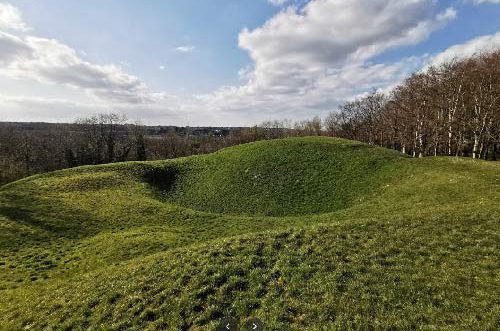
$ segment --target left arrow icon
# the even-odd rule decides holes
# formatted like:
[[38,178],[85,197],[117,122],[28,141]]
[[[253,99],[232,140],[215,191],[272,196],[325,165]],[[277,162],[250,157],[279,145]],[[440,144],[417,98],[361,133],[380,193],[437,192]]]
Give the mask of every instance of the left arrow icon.
[[217,329],[215,330],[220,331],[238,331],[238,320],[234,318],[228,317],[230,318],[225,318],[222,320],[221,321]]

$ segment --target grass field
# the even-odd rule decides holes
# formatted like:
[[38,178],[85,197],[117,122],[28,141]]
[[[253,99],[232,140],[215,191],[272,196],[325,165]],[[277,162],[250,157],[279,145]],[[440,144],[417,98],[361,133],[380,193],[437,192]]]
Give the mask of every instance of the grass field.
[[253,143],[229,148],[213,154],[158,162],[140,162],[82,167],[31,177],[0,187],[0,329],[111,330],[214,330],[223,316],[236,316],[242,323],[250,317],[258,316],[269,330],[500,330],[500,163],[460,158],[410,158],[400,153],[351,141],[322,137],[318,138],[294,138]]

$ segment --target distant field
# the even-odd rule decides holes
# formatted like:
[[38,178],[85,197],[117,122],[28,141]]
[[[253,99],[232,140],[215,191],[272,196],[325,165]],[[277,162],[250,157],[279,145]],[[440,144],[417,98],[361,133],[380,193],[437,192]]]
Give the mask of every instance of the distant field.
[[214,330],[221,318],[234,315],[243,323],[249,317],[258,316],[269,330],[343,330],[356,329],[500,330],[500,163],[445,157],[414,159],[397,152],[352,141],[322,137],[257,142],[225,149],[213,154],[157,162],[136,162],[82,167],[31,177],[0,187],[0,330],[25,329]]

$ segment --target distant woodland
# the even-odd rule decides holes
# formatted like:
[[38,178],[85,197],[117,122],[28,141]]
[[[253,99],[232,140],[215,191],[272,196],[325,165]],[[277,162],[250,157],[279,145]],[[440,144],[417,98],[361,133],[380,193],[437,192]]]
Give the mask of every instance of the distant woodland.
[[225,147],[265,139],[273,139],[295,136],[327,135],[362,141],[374,145],[395,149],[414,157],[437,156],[461,156],[489,160],[497,160],[500,150],[500,51],[477,55],[463,60],[455,60],[414,74],[388,93],[374,92],[344,104],[323,119],[319,118],[294,123],[287,120],[266,122],[251,128],[186,128],[159,126],[154,127],[128,123],[126,118],[117,114],[100,114],[77,120],[71,124],[25,123],[0,123],[0,185],[30,175],[77,166],[137,160],[155,160],[210,153]]
[[0,185],[31,175],[83,165],[93,165],[118,162],[168,159],[186,156],[210,153],[225,147],[265,139],[272,139],[295,135],[322,135],[321,122],[304,121],[302,130],[283,129],[282,122],[265,123],[263,127],[258,126],[249,128],[219,127],[221,128],[204,127],[143,126],[139,123],[131,124],[121,114],[99,114],[86,118],[77,120],[71,124],[35,123],[0,123]]

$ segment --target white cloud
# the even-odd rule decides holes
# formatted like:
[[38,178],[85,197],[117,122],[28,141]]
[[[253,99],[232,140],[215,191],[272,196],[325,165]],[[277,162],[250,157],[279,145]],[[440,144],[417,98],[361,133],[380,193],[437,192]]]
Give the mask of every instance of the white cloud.
[[[450,8],[439,14],[435,0],[350,0],[312,0],[300,9],[293,6],[283,10],[262,26],[251,31],[246,29],[239,34],[239,46],[250,54],[253,64],[240,70],[241,85],[221,88],[209,94],[181,97],[172,96],[165,93],[152,93],[143,81],[113,65],[97,65],[82,60],[72,48],[54,40],[32,36],[23,36],[5,32],[0,34],[0,75],[76,87],[107,101],[99,107],[113,106],[113,110],[124,112],[132,118],[135,113],[146,122],[159,123],[207,125],[248,125],[270,119],[282,118],[301,119],[324,114],[336,108],[338,104],[374,88],[384,89],[399,82],[411,72],[422,67],[426,58],[415,57],[388,64],[373,64],[368,62],[377,55],[394,48],[419,43],[456,16],[455,10]],[[40,113],[49,114],[52,106],[56,115],[63,119],[73,115],[70,110],[65,118],[62,114],[64,107],[82,112],[88,111],[88,107],[68,101],[22,98],[3,102],[12,113],[26,107],[27,111],[39,103]],[[172,50],[183,53],[195,52],[196,47],[184,44]]]
[[252,31],[245,29],[240,35],[239,41],[240,47],[248,51],[255,64],[254,70],[250,76],[249,82],[243,89],[265,93],[303,94],[315,86],[315,80],[325,75],[328,70],[341,68],[355,63],[362,64],[367,60],[389,49],[410,44],[415,44],[427,38],[431,32],[441,27],[457,15],[452,7],[441,13],[435,13],[435,1],[421,0],[373,0],[369,2],[361,0],[352,0],[347,3],[341,0],[316,0],[310,2],[302,9],[291,7],[281,12],[271,19],[263,26]]
[[5,29],[21,31],[25,31],[29,30],[28,27],[22,19],[20,11],[15,7],[7,3],[0,3],[0,29]]
[[500,4],[500,0],[471,0],[476,4],[491,3],[496,4]]
[[186,46],[180,46],[176,48],[175,49],[176,52],[186,53],[190,53],[195,51],[197,47],[189,45],[184,45]]
[[323,114],[334,109],[340,103],[373,88],[384,88],[400,81],[412,71],[420,69],[425,58],[410,58],[391,64],[369,64],[368,61],[377,55],[394,48],[419,43],[456,16],[456,12],[452,7],[437,13],[436,2],[431,0],[354,0],[347,2],[340,0],[313,0],[301,9],[290,7],[280,12],[261,27],[251,31],[246,29],[240,33],[239,44],[242,49],[247,50],[254,63],[252,69],[245,68],[240,71],[240,79],[247,81],[243,85],[222,88],[211,94],[201,97],[203,104],[213,112],[236,113],[248,119],[285,117],[302,118]]
[[22,38],[0,31],[0,65],[5,66],[15,61],[20,58],[23,58],[31,56],[33,50],[26,44]]
[[248,51],[257,64],[268,63],[276,60],[285,63],[294,63],[311,67],[337,64],[346,60],[364,60],[393,47],[417,43],[427,38],[430,33],[440,27],[456,15],[454,9],[449,9],[443,13],[435,14],[435,1],[429,0],[373,0],[368,2],[363,0],[353,0],[348,2],[341,0],[315,0],[310,2],[302,9],[291,7],[272,18],[263,26],[252,31],[244,30],[239,37],[240,47]]
[[455,45],[449,48],[437,55],[432,58],[431,64],[438,65],[455,59],[460,60],[471,56],[476,55],[481,52],[488,52],[500,48],[500,32],[495,34],[477,37],[462,44]]
[[20,11],[8,3],[0,3],[0,75],[7,78],[26,79],[34,80],[45,83],[65,85],[80,89],[105,101],[137,104],[142,103],[154,102],[156,97],[140,79],[123,71],[120,67],[113,65],[97,65],[83,60],[77,51],[70,47],[53,39],[42,38],[27,34],[29,30],[22,20]]
[[[150,104],[129,104],[125,103],[113,104],[102,102],[77,101],[63,97],[27,96],[19,96],[5,95],[0,93],[0,113],[3,121],[38,121],[61,122],[72,122],[77,118],[86,117],[92,114],[99,113],[113,112],[125,114],[131,122],[139,120],[145,124],[150,125],[157,125],[160,123],[174,125],[184,125],[195,122],[200,117],[199,110],[199,104],[193,104],[197,101],[193,99],[183,99],[163,95],[158,102]],[[208,114],[206,125],[211,125],[216,126],[220,121],[216,114]]]
[[164,70],[167,68],[163,65],[160,65],[159,68],[160,70]]
[[218,114],[222,119],[230,120],[239,125],[256,124],[264,120],[289,118],[294,119],[303,119],[318,115],[322,116],[335,109],[343,102],[374,88],[382,89],[400,82],[412,72],[421,68],[426,58],[413,57],[405,59],[393,64],[352,64],[317,75],[299,87],[291,88],[292,92],[279,89],[260,89],[250,83],[241,87],[233,86],[222,88],[210,94],[198,97],[199,103],[212,114]]
[[44,83],[61,84],[81,89],[102,99],[115,102],[135,103],[154,102],[154,96],[140,79],[125,72],[119,67],[112,65],[100,65],[92,64],[81,59],[75,50],[55,40],[30,36],[17,36],[0,31],[0,75],[22,79],[33,79]]
[[269,0],[267,1],[273,5],[277,6],[281,6],[286,3],[290,1],[288,0]]

